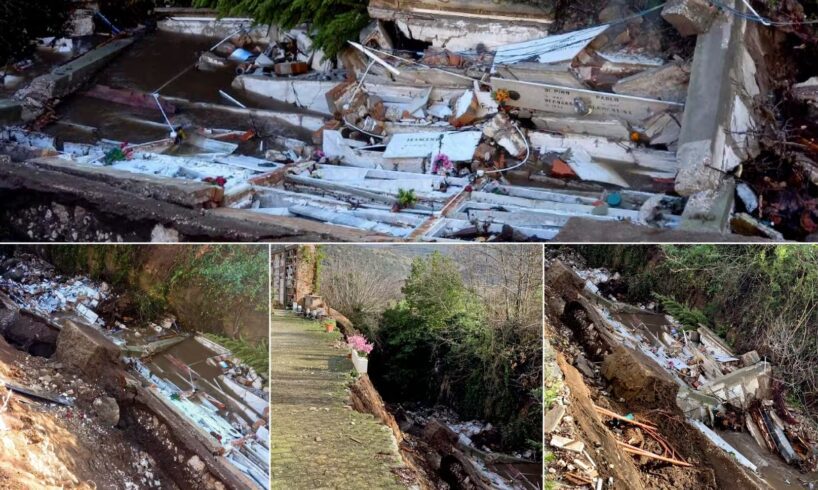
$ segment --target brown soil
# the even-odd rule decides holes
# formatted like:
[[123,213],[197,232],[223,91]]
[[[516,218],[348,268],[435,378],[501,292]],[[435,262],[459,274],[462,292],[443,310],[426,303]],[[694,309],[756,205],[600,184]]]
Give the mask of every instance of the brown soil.
[[[177,488],[175,484],[161,471],[154,460],[137,445],[127,439],[118,428],[107,426],[99,420],[91,405],[94,399],[105,394],[98,388],[74,376],[63,374],[58,364],[41,357],[33,357],[15,349],[0,338],[0,377],[21,385],[41,388],[53,393],[63,393],[77,397],[74,407],[63,407],[36,401],[14,394],[0,418],[9,430],[0,431],[0,444],[3,448],[3,456],[0,460],[0,489],[59,488],[96,489],[133,488]],[[5,399],[9,391],[4,388],[0,388],[0,400]]]
[[[551,323],[545,337],[551,337],[571,400],[566,412],[573,417],[580,434],[575,436],[586,443],[586,450],[594,459],[601,477],[613,477],[615,488],[673,490],[683,489],[760,488],[754,479],[746,473],[723,451],[712,444],[697,430],[686,422],[676,403],[677,385],[661,368],[643,354],[613,343],[609,337],[596,330],[594,323],[595,315],[584,310],[581,297],[577,302],[577,282],[565,279],[566,274],[556,274],[564,279],[554,283],[557,287],[550,289],[546,280],[546,299],[551,308],[549,317],[563,320]],[[679,458],[689,463],[692,467],[678,466],[648,458],[632,456],[617,445],[617,441],[626,442],[632,438],[647,451],[662,453],[658,443],[628,425],[618,425],[595,412],[594,405],[610,410],[621,415],[633,414],[635,420],[657,426],[659,433],[677,453]],[[589,379],[571,364],[581,355],[600,366],[600,372]],[[557,456],[565,459],[571,455],[555,450]],[[546,276],[555,274],[553,266]]]

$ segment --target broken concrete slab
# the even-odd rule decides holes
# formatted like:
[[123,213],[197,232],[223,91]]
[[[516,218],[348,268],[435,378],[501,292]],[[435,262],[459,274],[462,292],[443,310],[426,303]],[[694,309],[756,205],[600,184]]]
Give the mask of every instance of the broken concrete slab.
[[507,114],[503,113],[499,113],[484,125],[482,131],[485,136],[493,140],[513,157],[518,158],[523,158],[529,145],[521,133],[516,127]]
[[705,394],[686,386],[680,385],[676,399],[676,403],[688,419],[700,420],[702,421],[711,422],[712,413],[718,409],[722,404],[721,400],[714,396]]
[[391,50],[395,47],[391,37],[386,30],[384,23],[380,20],[374,20],[365,28],[360,32],[359,37],[360,44],[366,47],[375,47],[384,50]]
[[554,432],[561,422],[563,417],[566,413],[566,409],[564,405],[560,404],[556,404],[545,414],[544,423],[544,432],[547,434]]
[[397,134],[392,136],[383,155],[384,158],[406,158],[429,157],[432,162],[439,155],[445,155],[452,161],[470,161],[473,157],[478,143],[482,135],[480,131],[465,131],[459,132]]
[[757,351],[753,350],[740,355],[740,357],[742,366],[747,367],[751,366],[760,362],[761,359]]
[[683,212],[683,221],[680,228],[686,230],[708,231],[718,233],[727,232],[731,214],[734,208],[735,192],[735,182],[733,178],[723,180],[717,189],[700,191],[690,196]]
[[65,320],[57,340],[56,359],[69,369],[77,371],[94,378],[104,376],[117,366],[121,350],[110,340],[101,333],[98,329],[69,320]]
[[332,89],[339,85],[337,82],[329,81],[303,80],[288,80],[276,79],[268,76],[254,75],[240,75],[233,80],[232,87],[237,90],[243,90],[249,93],[287,103],[321,114],[330,115],[334,112],[330,107],[327,96]]
[[256,24],[251,18],[231,17],[218,18],[215,14],[208,16],[206,11],[197,15],[177,15],[165,18],[157,22],[157,28],[161,31],[206,37],[220,40],[240,33],[249,36],[253,42],[265,41],[270,39],[271,30],[269,26]]
[[690,68],[679,63],[669,63],[661,67],[649,69],[631,76],[619,80],[612,88],[613,92],[617,94],[635,96],[671,102],[684,103],[687,96],[688,85],[690,78]]
[[620,140],[628,140],[630,136],[629,128],[622,122],[614,119],[587,117],[585,118],[553,115],[538,112],[533,115],[531,119],[534,124],[538,129],[547,130],[560,133],[566,135],[572,134],[598,136],[611,139]]
[[688,36],[704,34],[709,30],[715,18],[718,14],[716,7],[706,0],[673,0],[665,5],[661,14],[663,18],[675,28],[683,36]]
[[744,408],[749,408],[749,403],[757,399],[767,399],[771,396],[772,368],[768,362],[760,362],[753,365],[741,368],[714,380],[706,382],[700,387],[699,391],[716,397],[725,402]]
[[245,108],[202,102],[193,102],[185,99],[174,97],[161,97],[165,100],[173,104],[179,108],[193,110],[206,110],[219,111],[242,116],[255,121],[261,124],[284,124],[310,131],[316,131],[323,127],[325,123],[323,117],[311,115],[269,110]]
[[673,152],[641,148],[636,143],[617,141],[608,141],[602,138],[588,136],[572,135],[562,136],[536,131],[529,131],[528,136],[532,147],[540,150],[541,153],[550,152],[562,153],[572,148],[578,148],[583,150],[596,160],[624,164],[631,164],[648,169],[656,170],[675,174],[679,169],[677,160]]
[[[749,29],[756,29],[753,24],[738,16],[729,15],[718,17],[707,33],[698,37],[692,65],[687,104],[697,109],[684,112],[678,150],[680,170],[675,183],[675,191],[684,196],[720,189],[727,172],[733,172],[743,160],[758,153],[757,135],[751,130],[755,126],[754,121],[752,98],[760,93],[756,75],[756,63],[746,45]],[[711,214],[721,214],[721,210],[714,210]]]
[[577,440],[572,439],[557,435],[553,435],[550,441],[550,446],[557,448],[575,452],[580,454],[584,451],[585,447],[584,442]]
[[73,175],[103,182],[110,186],[114,186],[126,191],[184,206],[194,208],[199,208],[206,204],[221,202],[224,190],[218,186],[201,182],[172,179],[140,174],[103,167],[95,167],[78,165],[59,158],[42,158],[30,160],[26,163],[31,166]]
[[431,43],[434,47],[447,48],[457,52],[473,49],[479,45],[490,50],[506,44],[542,38],[548,35],[548,27],[554,20],[534,5],[517,4],[511,5],[500,4],[487,0],[466,1],[460,0],[443,4],[430,0],[420,0],[408,4],[392,0],[374,0],[369,2],[368,11],[371,18],[393,22],[406,38]]
[[529,82],[554,85],[582,89],[587,89],[587,86],[574,73],[571,69],[570,65],[566,63],[560,64],[550,64],[546,65],[538,63],[521,62],[510,65],[495,65],[496,76],[506,79],[520,80]]
[[608,165],[594,162],[590,154],[580,148],[573,148],[564,159],[574,173],[583,181],[600,182],[615,185],[624,188],[630,187],[627,181],[618,173]]
[[18,91],[13,98],[23,102],[24,106],[23,120],[29,121],[37,117],[42,111],[42,105],[49,100],[63,97],[75,91],[95,73],[135,41],[131,38],[125,38],[111,41],[69,62],[54,69],[51,73],[38,77],[27,87]]
[[[634,123],[640,123],[645,119],[661,112],[681,112],[685,105],[671,101],[665,101],[636,96],[613,94],[601,92],[520,81],[495,78],[491,80],[493,90],[506,90],[511,98],[505,103],[512,107],[548,112],[554,114],[577,116],[587,115],[587,111],[591,111],[594,115],[615,118]],[[586,110],[582,113],[578,108],[578,101]]]
[[678,140],[681,132],[681,123],[679,117],[668,113],[662,113],[650,119],[646,124],[644,134],[651,145],[665,145],[667,146],[675,144]]

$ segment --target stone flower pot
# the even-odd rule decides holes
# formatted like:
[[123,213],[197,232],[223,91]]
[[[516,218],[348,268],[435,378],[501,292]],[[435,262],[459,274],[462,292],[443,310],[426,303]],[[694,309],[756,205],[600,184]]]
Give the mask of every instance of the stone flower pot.
[[351,359],[356,370],[359,374],[366,374],[368,367],[368,358],[360,355],[357,351],[353,350]]

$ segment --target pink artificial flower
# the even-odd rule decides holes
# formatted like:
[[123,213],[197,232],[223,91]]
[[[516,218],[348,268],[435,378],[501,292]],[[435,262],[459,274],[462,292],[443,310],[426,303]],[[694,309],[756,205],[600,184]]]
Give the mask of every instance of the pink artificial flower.
[[371,353],[375,346],[367,340],[365,336],[358,334],[356,334],[348,338],[347,343],[349,347],[356,351],[360,354],[367,355]]
[[432,173],[437,173],[441,171],[447,172],[453,169],[453,165],[451,161],[447,155],[443,154],[438,154],[435,159],[433,163]]

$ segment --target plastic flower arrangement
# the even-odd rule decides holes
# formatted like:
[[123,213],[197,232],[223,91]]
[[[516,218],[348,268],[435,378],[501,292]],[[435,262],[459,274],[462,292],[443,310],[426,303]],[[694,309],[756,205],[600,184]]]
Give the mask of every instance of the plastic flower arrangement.
[[439,173],[444,174],[450,172],[453,168],[453,164],[447,155],[443,154],[438,154],[433,162],[432,173],[437,174]]
[[374,345],[367,340],[363,335],[357,334],[348,338],[347,341],[348,346],[354,350],[360,355],[366,357],[373,351]]
[[510,99],[510,94],[508,90],[502,89],[498,89],[492,93],[492,97],[493,97],[495,101],[502,105],[504,103]]

